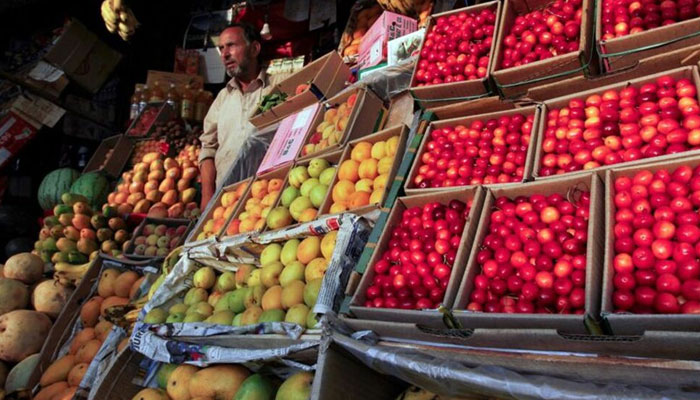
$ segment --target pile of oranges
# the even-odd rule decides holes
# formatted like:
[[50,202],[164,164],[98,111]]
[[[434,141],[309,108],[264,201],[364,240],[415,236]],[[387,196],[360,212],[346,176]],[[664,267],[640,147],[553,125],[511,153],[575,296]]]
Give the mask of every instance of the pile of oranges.
[[231,221],[226,231],[226,235],[233,235],[246,232],[261,230],[264,226],[267,215],[276,202],[282,186],[283,180],[274,178],[272,179],[258,179],[252,183],[249,196],[245,203],[244,210],[236,217]]
[[[201,233],[197,236],[196,240],[202,240],[215,235],[221,232],[226,222],[233,213],[234,212],[239,200],[244,194],[247,187],[247,183],[237,185],[239,186],[223,193],[221,197],[219,205],[214,210],[212,216],[204,225]],[[230,224],[229,228],[234,225]]]
[[329,213],[337,213],[358,208],[371,204],[379,203],[382,199],[386,187],[389,183],[389,176],[394,160],[395,154],[399,144],[399,136],[394,136],[384,141],[378,141],[374,143],[363,141],[354,145],[350,154],[350,159],[343,161],[338,169],[337,180],[332,190],[333,203],[330,208]]

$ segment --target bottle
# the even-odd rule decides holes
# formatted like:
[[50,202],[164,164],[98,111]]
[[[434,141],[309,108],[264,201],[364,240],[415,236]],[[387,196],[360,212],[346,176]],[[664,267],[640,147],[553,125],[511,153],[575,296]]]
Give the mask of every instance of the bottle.
[[181,101],[181,117],[185,120],[192,120],[194,117],[194,100],[192,91],[190,85],[186,85],[186,86],[182,94]]
[[141,91],[141,95],[139,101],[139,113],[143,112],[143,111],[146,107],[148,103],[149,95],[149,89],[148,85],[144,85]]
[[177,91],[175,84],[171,83],[169,89],[167,93],[166,102],[171,106],[174,111],[178,114],[180,113],[180,97]]
[[194,119],[198,122],[202,122],[206,115],[207,107],[207,97],[206,93],[203,89],[199,89],[196,96],[195,111],[195,115]]
[[162,103],[164,100],[164,94],[162,89],[160,86],[160,82],[156,81],[153,88],[150,93],[149,102],[150,103]]
[[140,109],[141,88],[136,88],[135,92],[134,93],[131,98],[130,109],[130,115],[128,119],[133,120],[138,116]]

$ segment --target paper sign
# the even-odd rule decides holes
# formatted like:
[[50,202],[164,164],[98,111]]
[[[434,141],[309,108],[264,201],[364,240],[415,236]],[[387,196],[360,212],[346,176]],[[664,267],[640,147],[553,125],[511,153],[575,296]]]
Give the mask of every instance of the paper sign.
[[294,160],[305,139],[315,115],[320,107],[320,103],[316,103],[286,118],[281,122],[279,127],[257,172],[258,175],[262,174]]
[[54,127],[55,125],[65,113],[64,109],[50,102],[39,97],[31,97],[27,95],[18,96],[18,97],[12,105],[13,109],[18,110],[23,114],[28,116],[37,122],[50,127]]
[[0,122],[0,168],[3,168],[11,158],[17,154],[37,133],[37,128],[33,126],[18,115],[10,111]]
[[28,76],[33,79],[39,81],[54,82],[61,78],[60,77],[64,75],[63,71],[45,62],[40,60],[34,68],[29,72]]

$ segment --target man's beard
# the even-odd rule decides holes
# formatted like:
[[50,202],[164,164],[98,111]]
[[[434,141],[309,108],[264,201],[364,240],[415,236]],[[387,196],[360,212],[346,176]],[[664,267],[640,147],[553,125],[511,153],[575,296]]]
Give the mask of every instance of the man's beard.
[[229,76],[233,78],[239,78],[247,74],[249,70],[250,64],[249,60],[247,58],[243,60],[242,60],[240,64],[238,64],[232,68],[228,68],[226,71]]

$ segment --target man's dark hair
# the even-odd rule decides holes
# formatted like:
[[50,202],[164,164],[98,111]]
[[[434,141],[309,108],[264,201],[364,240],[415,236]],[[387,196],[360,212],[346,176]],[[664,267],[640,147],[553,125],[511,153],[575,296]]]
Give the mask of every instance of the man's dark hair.
[[258,29],[251,24],[246,22],[236,22],[228,25],[224,30],[231,28],[235,28],[237,27],[242,29],[244,38],[247,44],[251,44],[252,42],[256,41],[262,44],[262,39],[258,30]]

